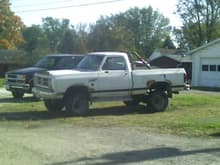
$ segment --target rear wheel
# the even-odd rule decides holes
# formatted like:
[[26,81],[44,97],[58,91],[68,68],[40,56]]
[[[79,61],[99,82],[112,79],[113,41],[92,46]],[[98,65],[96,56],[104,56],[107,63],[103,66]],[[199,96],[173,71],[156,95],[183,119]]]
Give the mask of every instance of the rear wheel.
[[66,110],[70,115],[76,115],[83,116],[87,114],[88,112],[89,106],[88,95],[84,92],[75,92],[77,93],[72,93],[67,96],[65,100],[65,104]]
[[160,112],[165,111],[166,107],[167,109],[168,103],[168,98],[167,94],[163,91],[154,91],[156,92],[152,92],[149,97],[148,103],[147,104],[147,108],[151,110],[149,111],[156,112]]
[[45,98],[44,103],[46,107],[49,112],[60,112],[64,106],[63,102],[61,101],[63,100],[54,100],[50,99],[46,99]]
[[12,94],[15,99],[19,99],[23,98],[24,94],[24,92],[20,90],[14,90],[16,91],[12,91]]

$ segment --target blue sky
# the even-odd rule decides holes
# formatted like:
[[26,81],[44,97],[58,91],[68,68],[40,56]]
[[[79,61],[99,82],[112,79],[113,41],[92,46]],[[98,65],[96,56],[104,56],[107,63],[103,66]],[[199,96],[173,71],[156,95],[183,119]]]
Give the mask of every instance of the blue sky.
[[[181,26],[181,23],[179,17],[173,13],[175,12],[176,8],[177,0],[118,0],[79,0],[40,0],[36,1],[32,0],[10,0],[11,6],[12,11],[14,11],[16,15],[20,16],[25,25],[29,26],[33,24],[41,24],[41,18],[50,16],[56,18],[66,18],[70,20],[72,25],[76,25],[80,23],[94,23],[102,15],[107,16],[121,12],[123,12],[132,7],[141,7],[139,8],[147,7],[150,5],[156,10],[157,10],[162,14],[170,19],[171,26]],[[104,1],[109,3],[98,4]],[[96,4],[94,5],[87,5],[89,4]],[[52,10],[51,8],[57,8]]]

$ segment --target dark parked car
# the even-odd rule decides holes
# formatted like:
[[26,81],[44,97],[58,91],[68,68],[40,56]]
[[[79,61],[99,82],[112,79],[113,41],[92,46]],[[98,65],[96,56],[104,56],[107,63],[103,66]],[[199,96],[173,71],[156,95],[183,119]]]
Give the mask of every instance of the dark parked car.
[[77,65],[81,60],[84,56],[84,55],[61,54],[56,54],[54,55],[50,55],[46,56],[40,60],[32,67],[24,68],[11,71],[8,71],[5,76],[5,86],[7,90],[11,91],[14,98],[22,98],[24,95],[24,93],[32,93],[33,81],[33,75],[37,72],[45,70],[50,70],[69,69],[75,69]]

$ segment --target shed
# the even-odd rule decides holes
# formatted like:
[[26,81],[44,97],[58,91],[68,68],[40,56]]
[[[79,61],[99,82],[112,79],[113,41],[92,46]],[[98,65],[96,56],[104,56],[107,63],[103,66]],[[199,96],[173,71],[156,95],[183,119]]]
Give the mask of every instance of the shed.
[[218,39],[213,41],[195,49],[189,52],[188,54],[192,56],[192,86],[197,87],[205,87],[216,88],[220,88],[220,39]]
[[151,56],[150,56],[148,60],[151,66],[161,68],[179,68],[181,67],[185,69],[187,73],[189,79],[191,80],[192,70],[192,61],[191,56],[187,56],[185,51],[184,50],[174,49],[158,48],[160,49],[156,49]]

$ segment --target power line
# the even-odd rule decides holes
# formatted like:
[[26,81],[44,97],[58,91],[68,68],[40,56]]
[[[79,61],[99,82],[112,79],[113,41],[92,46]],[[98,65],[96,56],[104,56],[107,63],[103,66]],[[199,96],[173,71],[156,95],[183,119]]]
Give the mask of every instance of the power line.
[[50,4],[51,6],[52,2],[54,4],[59,3],[63,3],[73,1],[77,1],[75,0],[55,0],[57,1],[52,1],[40,3],[24,4],[23,5],[19,4],[18,6],[13,5],[14,8],[16,8],[20,7],[18,8],[23,7],[21,8],[26,7],[31,7],[29,6],[33,7],[34,5],[39,6],[47,5]]
[[75,5],[71,5],[58,7],[45,8],[37,9],[31,9],[27,10],[15,11],[13,12],[20,13],[35,12],[37,12],[49,10],[54,10],[68,8],[82,7],[91,6],[105,4],[113,3],[121,1],[126,1],[124,0],[108,0],[106,1],[98,2],[88,3]]

